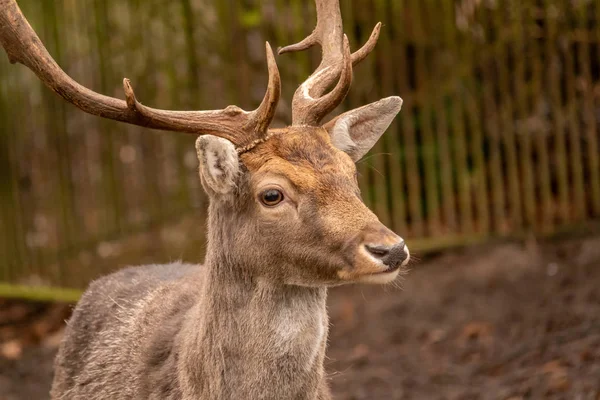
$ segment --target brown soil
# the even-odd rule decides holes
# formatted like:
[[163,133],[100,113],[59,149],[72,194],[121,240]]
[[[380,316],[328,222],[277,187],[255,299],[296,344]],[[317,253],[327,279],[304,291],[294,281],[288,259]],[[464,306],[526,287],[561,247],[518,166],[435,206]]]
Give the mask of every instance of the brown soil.
[[[522,246],[507,244],[454,251],[416,263],[402,284],[402,288],[361,286],[332,289],[330,300],[332,326],[327,364],[331,377],[331,385],[336,399],[534,399],[538,398],[600,400],[600,237]],[[0,400],[45,399],[51,382],[53,357],[60,339],[62,322],[69,312],[69,305],[36,304],[5,300],[0,303]]]

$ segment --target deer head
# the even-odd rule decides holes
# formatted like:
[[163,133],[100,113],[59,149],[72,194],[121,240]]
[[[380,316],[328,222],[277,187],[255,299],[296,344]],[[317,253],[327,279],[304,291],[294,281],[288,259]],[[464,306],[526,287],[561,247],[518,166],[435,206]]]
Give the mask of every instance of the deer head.
[[333,285],[350,282],[367,282],[384,283],[393,280],[409,259],[409,252],[402,239],[383,225],[361,200],[354,164],[375,144],[401,108],[402,100],[398,97],[390,97],[345,113],[322,125],[322,119],[341,103],[349,90],[352,79],[352,68],[372,51],[379,35],[380,23],[376,26],[367,44],[352,54],[346,37],[343,33],[339,0],[316,0],[317,22],[315,30],[302,42],[279,49],[279,54],[306,49],[316,44],[322,47],[322,60],[318,68],[295,92],[292,102],[292,125],[283,129],[269,129],[280,95],[280,78],[274,57],[268,42],[266,48],[269,82],[263,101],[255,111],[247,112],[234,106],[212,111],[169,111],[150,108],[139,103],[128,80],[124,78],[125,101],[98,94],[76,83],[56,64],[22,14],[14,0],[0,0],[0,40],[11,62],[20,62],[29,68],[48,86],[65,99],[86,112],[107,118],[152,128],[200,135],[196,142],[201,182],[210,199],[209,218],[209,256],[242,268],[246,274],[288,284],[307,286]]

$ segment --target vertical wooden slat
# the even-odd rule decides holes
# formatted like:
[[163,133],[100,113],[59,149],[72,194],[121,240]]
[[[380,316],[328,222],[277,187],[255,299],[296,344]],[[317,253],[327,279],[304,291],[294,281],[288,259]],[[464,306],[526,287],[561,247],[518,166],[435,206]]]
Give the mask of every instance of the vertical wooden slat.
[[235,76],[236,76],[235,100],[234,104],[238,104],[247,109],[252,109],[250,95],[248,88],[250,87],[251,79],[251,73],[247,58],[246,52],[247,48],[245,40],[247,32],[245,28],[242,24],[242,13],[246,11],[246,7],[242,2],[234,1],[230,1],[231,12],[235,14],[232,17],[232,42],[230,43],[231,49],[234,53],[236,70]]
[[2,265],[2,278],[12,283],[17,279],[26,260],[26,250],[23,245],[25,237],[22,231],[23,226],[20,220],[18,201],[18,163],[16,157],[16,135],[18,131],[18,126],[15,122],[19,120],[21,116],[17,106],[21,97],[18,93],[18,86],[14,91],[9,89],[5,91],[0,89],[0,95],[4,94],[0,103],[1,107],[0,114],[3,128],[0,134],[0,164],[2,168],[0,174],[0,203],[1,207],[0,214],[3,231],[2,235],[6,253],[6,260]]
[[[565,78],[567,82],[563,108],[566,113],[568,141],[569,145],[568,149],[570,165],[569,171],[570,171],[569,181],[571,182],[571,217],[574,222],[580,221],[585,218],[586,213],[585,196],[583,184],[583,169],[581,145],[581,133],[577,115],[581,108],[576,99],[575,90],[577,83],[574,70],[574,65],[576,53],[573,40],[567,40],[560,48],[562,55],[562,60],[565,70]],[[564,13],[570,22],[575,19],[574,11],[572,7],[568,7]],[[582,47],[583,43],[578,43],[578,47]],[[568,35],[572,38],[574,35]]]
[[557,209],[560,222],[565,223],[569,221],[569,206],[570,202],[569,195],[567,154],[565,142],[565,119],[563,113],[561,98],[561,65],[559,56],[556,47],[559,40],[558,34],[557,19],[560,18],[559,11],[555,5],[551,3],[546,3],[545,8],[546,33],[545,42],[545,62],[547,74],[547,84],[549,91],[551,107],[551,118],[553,123],[554,133],[553,137],[554,141],[553,162],[556,173],[556,178],[558,182],[558,190]]
[[[577,55],[581,68],[581,82],[582,90],[584,134],[587,141],[585,155],[587,159],[587,165],[588,173],[586,183],[586,187],[589,192],[591,215],[596,216],[600,216],[600,149],[598,143],[598,127],[595,115],[594,96],[594,83],[591,72],[592,61],[590,57],[594,43],[596,47],[600,47],[600,2],[595,2],[593,8],[579,7],[577,11],[577,28],[586,35],[578,47]],[[586,22],[590,18],[597,22],[588,30],[588,25]],[[595,61],[596,65],[600,65],[600,50],[596,49],[598,56]],[[596,96],[599,100],[597,106],[600,107],[600,96]],[[587,10],[593,15],[588,15]],[[595,8],[595,15],[592,13]]]
[[[52,281],[60,285],[64,276],[64,272],[60,265],[64,262],[69,248],[72,244],[72,228],[69,223],[68,213],[71,207],[68,200],[69,196],[65,187],[69,178],[65,176],[69,165],[62,162],[65,151],[65,104],[50,91],[45,89],[44,96],[47,100],[47,117],[45,125],[50,129],[49,141],[51,149],[53,169],[48,172],[53,179],[50,205],[51,203],[52,209],[48,211],[53,215],[56,228],[55,242],[52,246],[55,256],[48,260],[52,266]],[[62,3],[44,2],[42,8],[44,12],[44,32],[46,43],[51,49],[51,53],[60,65],[63,52],[63,46],[60,41],[59,20],[60,10]]]
[[[144,130],[141,137],[142,141],[142,147],[145,190],[148,201],[145,205],[145,213],[147,217],[140,226],[158,225],[169,213],[168,201],[167,180],[165,174],[165,168],[168,161],[166,147],[169,139],[164,132],[151,132]],[[169,98],[163,95],[162,86],[169,68],[165,68],[165,64],[170,62],[171,57],[167,54],[172,54],[172,46],[166,47],[163,54],[157,54],[154,48],[157,43],[164,43],[165,37],[159,34],[154,38],[148,35],[142,35],[141,42],[145,59],[149,61],[144,73],[150,83],[146,87],[146,96],[154,102],[159,107],[169,107]],[[166,32],[165,20],[170,18],[170,11],[165,12],[164,6],[156,3],[143,15],[146,20],[144,25],[149,26],[162,24],[161,29],[162,34]],[[153,230],[147,238],[151,242],[150,247],[159,254],[164,252],[165,246],[159,231]],[[147,5],[140,0],[139,7],[143,8]]]
[[[74,124],[72,116],[68,108],[63,110],[62,116],[65,129],[62,139],[62,146],[66,149],[68,160],[61,153],[63,176],[69,189],[70,214],[74,239],[69,253],[74,255],[81,243],[85,242],[87,234],[86,209],[87,203],[84,198],[87,194],[81,185],[88,180],[82,177],[87,174],[89,160],[81,154],[85,152],[84,139],[85,133]],[[60,40],[64,42],[66,56],[64,58],[70,61],[79,59],[81,55],[81,47],[82,35],[74,35],[69,41],[64,41],[64,37],[69,35],[69,32],[78,32],[78,3],[69,0],[65,0],[61,11],[62,29]],[[77,81],[81,75],[82,67],[77,68],[78,63],[63,64]],[[78,115],[77,111],[73,110],[73,114]]]
[[[136,126],[123,126],[123,132],[125,136],[124,145],[129,146],[135,157],[131,163],[124,163],[120,153],[119,160],[122,164],[123,172],[122,184],[125,189],[126,225],[129,226],[142,223],[147,220],[147,204],[155,204],[155,200],[152,195],[148,196],[146,180],[147,172],[144,152],[147,145],[143,141],[152,140],[153,133]],[[145,16],[149,12],[147,7],[142,6],[139,0],[132,0],[123,5],[124,11],[115,11],[123,20],[123,24],[126,28],[119,34],[123,36],[123,46],[125,47],[122,64],[115,68],[122,73],[120,74],[130,79],[137,92],[143,89],[143,93],[137,94],[144,97],[144,102],[154,104],[154,99],[146,97],[150,94],[143,88],[138,88],[142,83],[153,82],[147,74],[149,68],[139,67],[140,59],[146,57],[146,46],[143,39],[148,34],[138,26],[145,26],[148,20]],[[145,60],[145,65],[154,64],[153,60]],[[151,169],[155,167],[154,163],[149,161],[153,164],[147,166]],[[149,67],[155,69],[156,65]]]
[[[369,208],[373,208],[375,201],[375,194],[372,176],[372,157],[369,154],[357,163],[358,177],[359,184],[364,202]],[[360,91],[360,87],[355,83],[346,98],[343,105],[344,109],[353,109],[364,105],[363,99],[367,97]],[[346,31],[349,31],[354,24],[355,17],[351,2],[347,1],[341,1],[340,6]],[[360,69],[365,70],[369,70],[365,65],[370,65],[374,61],[369,57],[361,63]],[[354,35],[350,34],[348,36],[351,48],[354,49],[358,46]],[[301,35],[295,39],[295,42],[304,37]],[[365,6],[365,3],[360,3],[361,8]],[[303,77],[300,82],[307,77]]]
[[508,49],[512,44],[505,39],[504,29],[507,23],[507,18],[504,14],[510,11],[500,7],[492,14],[492,28],[497,30],[500,42],[496,46],[497,51],[495,59],[498,76],[497,78],[498,84],[499,108],[500,126],[503,148],[505,156],[504,165],[506,170],[507,182],[507,193],[509,208],[509,229],[513,231],[519,231],[522,226],[521,190],[519,166],[517,152],[517,147],[514,128],[514,118],[513,97],[510,82],[512,74],[511,70],[512,66],[509,54]]
[[425,28],[428,22],[426,19],[428,14],[423,2],[412,1],[416,17],[413,22],[415,27],[415,40],[416,96],[418,100],[418,119],[422,141],[421,142],[421,154],[423,165],[423,177],[425,185],[425,197],[427,216],[428,235],[436,236],[440,234],[440,210],[436,159],[437,145],[434,139],[431,125],[432,109],[429,100],[432,93],[436,90],[430,84],[430,74],[425,52],[427,47]]
[[[0,256],[4,260],[0,267],[0,281],[9,281],[10,274],[16,267],[14,252],[11,243],[15,236],[9,218],[9,214],[11,210],[10,194],[12,190],[10,186],[10,150],[8,144],[8,138],[12,134],[9,126],[10,120],[8,117],[8,101],[7,85],[0,85]],[[0,81],[7,81],[9,74],[5,62],[0,62]]]
[[[375,145],[371,151],[368,161],[372,164],[371,173],[371,180],[373,187],[373,210],[379,218],[385,225],[390,226],[391,222],[390,208],[388,202],[388,195],[386,158],[390,157],[386,144],[387,137],[382,137]],[[363,74],[371,77],[373,86],[368,88],[368,93],[365,93],[363,102],[367,102],[374,101],[382,97],[381,81],[387,79],[386,74],[390,71],[385,71],[382,66],[376,55],[371,55],[368,60],[364,60],[362,68]],[[355,13],[356,19],[346,23],[346,31],[352,30],[356,25],[366,27],[372,23],[373,18],[370,18],[373,14],[372,6],[367,3],[356,3],[360,12]],[[375,7],[381,9],[383,1],[379,0],[375,3]],[[366,32],[361,42],[364,42],[368,37]]]
[[[20,82],[16,89],[14,102],[10,102],[14,109],[11,115],[16,115],[19,120],[25,120],[29,122],[20,134],[23,141],[23,148],[28,150],[14,155],[28,165],[26,172],[30,185],[29,190],[20,190],[19,203],[24,213],[25,226],[23,228],[26,234],[24,238],[26,250],[30,259],[35,263],[34,273],[46,278],[53,273],[44,268],[48,258],[48,246],[33,245],[30,234],[38,231],[38,225],[40,221],[46,222],[42,234],[55,236],[55,230],[51,227],[54,215],[49,212],[49,207],[46,197],[52,189],[53,184],[47,175],[50,171],[47,159],[52,133],[46,124],[48,117],[48,111],[46,106],[48,98],[43,94],[47,88],[30,74],[27,80],[27,71],[14,71],[15,76],[20,76]],[[32,7],[24,11],[36,21],[34,26],[43,32],[43,24],[44,13],[43,7]],[[22,91],[23,87],[30,88],[37,98],[36,105],[31,97],[27,102]],[[26,107],[36,107],[35,112],[31,113]],[[22,118],[25,114],[28,118]]]
[[[303,0],[290,0],[291,13],[294,17],[293,30],[293,43],[296,43],[302,40],[311,33],[315,26],[316,22],[316,11],[311,3],[310,8],[315,13],[313,18],[304,18],[304,10],[307,5],[307,2]],[[311,68],[311,61],[308,52],[304,51],[295,53],[296,57],[294,63],[299,75],[298,83],[302,82],[313,72]],[[348,17],[348,21],[351,25],[353,19],[353,15],[351,11],[351,7],[346,7],[342,4],[342,9],[346,10],[350,9],[350,13],[343,14]]]
[[[469,214],[463,218],[467,225],[464,233],[470,234],[471,230],[475,231],[475,224],[478,235],[484,235],[488,233],[490,229],[490,197],[488,191],[488,187],[493,183],[489,183],[487,177],[487,169],[485,157],[485,150],[483,138],[483,127],[481,122],[483,97],[482,85],[474,82],[472,78],[467,78],[465,86],[468,90],[464,98],[465,106],[464,110],[467,118],[467,125],[471,134],[469,150],[473,163],[473,167],[470,173],[473,187],[471,193],[474,198],[476,217]],[[466,58],[473,69],[477,68],[481,71],[481,61],[477,55],[482,52],[471,50]],[[474,223],[471,222],[470,216]]]
[[[141,136],[141,145],[142,149],[145,195],[146,200],[144,206],[144,211],[145,217],[143,223],[150,223],[161,219],[163,208],[163,201],[164,197],[161,188],[161,178],[162,170],[161,166],[163,154],[161,133],[144,130]],[[148,35],[142,35],[140,45],[143,49],[143,54],[148,66],[143,72],[146,82],[144,96],[149,99],[153,99],[154,104],[159,104],[159,94],[158,87],[161,77],[160,62],[154,48],[154,38]],[[144,20],[143,25],[149,26],[163,15],[160,7],[153,6],[144,15]],[[140,1],[140,7],[146,7],[145,3]]]
[[[473,209],[470,183],[471,179],[468,167],[468,155],[466,117],[464,106],[464,82],[472,79],[461,71],[464,66],[468,66],[472,55],[473,37],[467,37],[461,40],[458,31],[455,26],[446,28],[447,38],[450,49],[457,59],[458,63],[455,67],[452,87],[451,114],[451,128],[454,134],[453,142],[455,174],[457,184],[460,227],[460,233],[468,235],[473,232]],[[451,3],[444,2],[445,12],[451,13]]]
[[[104,224],[104,235],[113,234],[122,230],[122,214],[121,188],[119,182],[119,173],[118,162],[115,158],[115,151],[117,140],[117,135],[114,131],[117,123],[98,118],[97,122],[100,135],[99,146],[101,164],[103,192]],[[110,32],[108,11],[106,2],[101,0],[94,0],[93,9],[93,15],[95,27],[94,37],[97,51],[97,56],[95,60],[99,75],[100,88],[102,93],[109,93],[113,76],[111,69],[111,59]]]
[[[196,39],[195,24],[196,18],[190,0],[181,0],[181,17],[184,23],[185,47],[185,56],[187,63],[187,77],[186,81],[176,80],[176,87],[185,87],[186,91],[192,95],[187,98],[193,98],[196,104],[181,104],[186,109],[192,107],[204,108],[205,102],[205,95],[200,87],[199,74],[208,72],[201,69],[201,64],[198,60],[198,44]],[[189,208],[191,204],[191,196],[188,177],[188,168],[185,163],[185,158],[189,151],[191,143],[189,141],[179,140],[177,146],[179,184],[180,188],[181,208]],[[178,97],[174,95],[175,105]]]
[[542,113],[546,98],[544,79],[544,68],[540,46],[541,39],[544,33],[535,21],[543,15],[543,10],[534,4],[529,4],[528,9],[528,21],[526,25],[529,29],[524,33],[530,37],[529,50],[532,73],[529,79],[532,97],[532,114],[535,124],[530,130],[528,126],[528,132],[534,136],[535,145],[536,165],[535,174],[537,187],[539,186],[538,195],[539,201],[535,204],[538,217],[536,222],[537,230],[544,233],[552,232],[553,226],[553,200],[550,177],[550,165],[548,149],[547,131],[545,117]]
[[[591,175],[590,181],[592,182],[593,197],[594,216],[600,217],[600,141],[597,134],[596,135],[597,130],[592,130],[592,128],[588,128],[588,152]],[[595,39],[596,46],[600,46],[600,23],[595,23],[594,25],[593,36]],[[595,21],[600,21],[600,5],[597,1],[595,4]],[[595,62],[600,64],[600,51],[596,50],[596,55]],[[600,109],[600,96],[596,96],[596,107]]]
[[[28,275],[35,272],[32,263],[36,261],[39,251],[30,252],[27,242],[28,236],[31,232],[37,232],[35,224],[35,214],[33,218],[26,215],[25,203],[21,192],[28,189],[23,186],[22,164],[19,155],[27,151],[27,137],[31,133],[19,129],[19,121],[25,121],[28,117],[28,111],[17,105],[27,103],[27,94],[21,91],[18,84],[9,99],[10,104],[8,118],[13,120],[12,126],[7,132],[10,136],[7,141],[10,153],[10,181],[12,206],[8,211],[12,214],[10,218],[13,223],[14,230],[8,232],[13,236],[14,246],[9,250],[15,252],[16,268],[11,274],[13,281],[27,279]],[[15,73],[15,77],[22,83],[27,76],[23,73]]]
[[[93,127],[94,123],[88,124],[95,118],[73,109],[66,114],[70,125],[73,129],[70,140],[76,144],[76,151],[73,158],[77,179],[75,183],[75,203],[80,225],[77,231],[77,241],[71,260],[78,260],[60,265],[65,271],[63,275],[64,279],[69,281],[62,287],[85,287],[89,281],[97,276],[96,269],[87,263],[92,254],[87,247],[90,242],[95,240],[100,229],[98,204],[99,200],[98,192],[100,188],[95,172],[98,171],[97,136],[98,132]],[[93,78],[97,66],[92,56],[94,45],[91,36],[85,32],[90,32],[91,12],[94,8],[75,0],[69,0],[65,5],[64,10],[66,31],[64,35],[71,38],[70,43],[71,58],[77,60],[70,69],[72,76],[84,86],[92,86]],[[74,272],[70,269],[73,265],[77,267]]]
[[[65,241],[66,255],[72,256],[78,244],[80,237],[78,233],[83,231],[83,226],[77,214],[73,167],[74,162],[72,145],[75,143],[71,136],[68,121],[67,109],[68,105],[59,98],[55,99],[59,105],[59,114],[55,116],[60,124],[56,139],[58,158],[59,177],[63,219],[66,233]],[[64,1],[57,4],[55,36],[62,49],[63,59],[70,59],[73,52],[73,42],[62,39],[65,37],[65,29],[69,29],[68,21],[66,17],[65,2]],[[65,284],[66,276],[62,270],[61,275],[61,283]],[[63,62],[67,66],[68,62]]]
[[[483,65],[486,61],[482,55],[486,42],[480,43],[476,40],[482,41],[480,37],[474,35],[473,30],[469,39],[462,35],[462,40],[456,40],[455,43],[463,43],[459,46],[464,49],[464,53],[455,50],[456,55],[470,67],[466,70],[464,78],[466,90],[464,98],[464,111],[466,118],[466,127],[470,133],[469,144],[469,150],[472,163],[470,174],[471,195],[473,199],[475,215],[469,213],[463,218],[467,224],[465,228],[467,235],[476,231],[479,236],[489,235],[491,224],[490,218],[491,200],[489,188],[497,183],[488,181],[488,172],[487,157],[484,127],[484,85],[480,82],[484,79]],[[481,5],[474,10],[473,20],[480,21],[484,16]],[[483,27],[483,37],[490,37],[490,27],[484,24],[475,26]],[[456,25],[452,28],[458,33]]]
[[[386,143],[386,155],[389,167],[388,205],[391,216],[391,228],[403,236],[406,229],[406,197],[404,189],[404,179],[401,168],[403,153],[399,140],[398,119],[396,118],[384,136]],[[375,75],[375,85],[381,89],[378,96],[382,97],[396,93],[394,74],[398,73],[394,68],[393,59],[389,56],[393,53],[390,37],[392,33],[392,24],[387,22],[391,20],[388,12],[388,3],[384,0],[377,0],[376,5],[376,21],[382,21],[384,29],[380,36],[375,55],[370,56],[376,58],[381,71],[380,76]]]
[[[497,90],[495,86],[497,77],[494,58],[496,56],[488,50],[486,53],[481,55],[482,59],[482,85],[483,103],[485,127],[489,150],[489,178],[491,191],[494,232],[504,234],[508,233],[508,228],[506,222],[504,173],[502,168],[501,139],[501,132],[499,126],[500,122],[498,112],[498,107],[495,94]],[[490,18],[489,13],[494,11],[487,10],[484,14],[482,24],[489,27],[489,29],[497,29],[488,22]]]
[[[273,43],[275,48],[283,47],[293,42],[292,35],[289,28],[290,24],[290,16],[291,12],[289,8],[284,5],[288,2],[284,0],[272,0],[276,16],[274,19],[273,23],[275,35],[275,43]],[[282,85],[282,92],[281,101],[286,101],[291,105],[291,97],[294,92],[291,83],[295,82],[291,79],[289,79],[288,75],[295,75],[287,72],[291,70],[290,66],[292,65],[291,60],[293,59],[294,53],[289,53],[284,57],[282,57],[277,60],[282,79],[282,82],[288,82],[288,85]],[[286,104],[287,116],[290,120],[285,122],[288,124],[291,122],[291,107]],[[309,21],[315,23],[317,21]]]
[[232,73],[233,68],[231,66],[235,65],[234,57],[235,49],[229,48],[233,42],[232,36],[233,28],[233,14],[230,6],[231,0],[219,1],[215,3],[218,23],[217,30],[217,35],[220,50],[219,55],[223,64],[222,69],[223,74],[221,78],[224,82],[224,92],[220,99],[225,104],[234,104],[236,99],[235,87],[236,85],[235,81],[236,75]]
[[[100,161],[101,157],[100,146],[101,135],[98,131],[101,124],[93,117],[83,114],[78,114],[74,112],[78,117],[83,150],[81,155],[82,159],[80,168],[85,172],[81,172],[83,181],[79,199],[81,205],[86,232],[84,239],[87,243],[92,240],[101,232],[105,230],[104,221],[106,211],[101,208],[103,197],[104,186],[102,182]],[[93,15],[93,7],[76,2],[72,5],[77,36],[76,42],[80,59],[78,64],[77,79],[85,86],[91,86],[100,90],[96,72],[98,68],[95,55],[95,19]]]
[[403,150],[405,157],[405,166],[408,197],[408,213],[407,218],[409,222],[408,233],[414,237],[424,237],[425,231],[423,217],[421,190],[421,182],[419,174],[415,126],[414,122],[415,112],[415,92],[411,90],[408,64],[409,28],[405,22],[412,20],[414,7],[405,0],[392,2],[393,10],[393,20],[398,22],[395,25],[401,25],[400,29],[396,28],[394,37],[395,49],[390,55],[397,70],[396,74],[397,86],[404,101],[402,110],[399,116],[402,128]]
[[453,12],[448,2],[443,0],[431,2],[429,12],[433,9],[441,10],[437,18],[443,19],[436,24],[440,29],[436,36],[440,38],[442,42],[438,44],[439,48],[434,51],[435,57],[432,63],[432,76],[437,87],[443,87],[444,89],[433,92],[434,99],[434,111],[436,118],[436,135],[439,146],[440,173],[445,234],[450,235],[458,233],[455,192],[454,169],[451,154],[450,137],[446,102],[448,101],[449,96],[445,89],[452,78],[452,71],[448,71],[446,58],[457,49],[452,45],[456,42],[449,38],[454,35]]
[[527,82],[525,74],[526,63],[529,59],[521,56],[529,51],[528,39],[524,32],[523,27],[526,22],[523,15],[525,6],[521,3],[515,2],[511,8],[510,23],[512,28],[513,40],[510,47],[511,55],[514,62],[512,85],[514,96],[515,112],[514,117],[521,128],[517,133],[519,148],[518,154],[521,178],[520,189],[523,199],[523,206],[526,229],[530,230],[534,228],[536,220],[535,187],[533,174],[532,155],[531,134],[524,123],[531,114],[528,104]]

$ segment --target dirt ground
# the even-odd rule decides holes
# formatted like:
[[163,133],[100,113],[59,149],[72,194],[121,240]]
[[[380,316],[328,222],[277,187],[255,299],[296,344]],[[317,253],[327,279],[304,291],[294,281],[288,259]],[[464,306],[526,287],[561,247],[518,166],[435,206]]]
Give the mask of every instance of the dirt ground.
[[[346,286],[332,290],[329,303],[332,324],[327,365],[335,398],[351,400],[370,399],[563,399],[600,400],[600,237],[542,243],[504,244],[451,251],[415,263],[399,287]],[[5,300],[0,303],[0,400],[46,399],[52,376],[52,360],[61,337],[62,323],[68,316],[70,305],[36,304]]]

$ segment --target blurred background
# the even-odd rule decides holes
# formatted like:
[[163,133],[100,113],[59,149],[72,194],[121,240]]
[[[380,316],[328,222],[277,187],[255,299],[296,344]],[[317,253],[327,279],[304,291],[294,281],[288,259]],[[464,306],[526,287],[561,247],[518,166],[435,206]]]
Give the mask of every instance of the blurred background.
[[[591,0],[341,0],[343,19],[353,50],[366,41],[378,20],[384,22],[377,49],[355,69],[353,87],[339,112],[394,94],[404,98],[403,110],[375,148],[358,164],[363,198],[381,220],[403,237],[422,262],[415,264],[401,291],[349,287],[334,291],[331,302],[333,327],[330,368],[335,393],[342,399],[415,398],[563,398],[600,399],[600,38],[600,2]],[[176,260],[199,262],[203,259],[206,200],[199,183],[193,136],[153,131],[86,115],[51,92],[24,66],[10,64],[2,51],[0,65],[0,399],[47,398],[52,359],[71,305],[90,280],[125,265]],[[316,18],[312,0],[18,0],[22,10],[54,58],[78,82],[101,93],[123,99],[122,77],[129,77],[142,104],[165,109],[213,109],[235,104],[247,110],[257,107],[266,87],[265,39],[275,48],[299,41],[312,31]],[[275,124],[282,127],[291,121],[291,98],[296,88],[319,63],[319,49],[277,56],[284,86]]]

